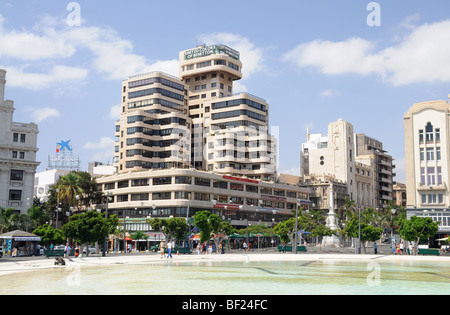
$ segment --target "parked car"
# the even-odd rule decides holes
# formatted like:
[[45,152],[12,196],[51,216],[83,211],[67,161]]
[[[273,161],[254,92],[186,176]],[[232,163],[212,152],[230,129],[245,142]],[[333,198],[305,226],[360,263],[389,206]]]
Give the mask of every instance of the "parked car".
[[[96,254],[97,251],[95,246],[88,245],[90,246],[88,246],[89,254]],[[86,254],[86,247],[84,247],[83,252],[83,254]]]

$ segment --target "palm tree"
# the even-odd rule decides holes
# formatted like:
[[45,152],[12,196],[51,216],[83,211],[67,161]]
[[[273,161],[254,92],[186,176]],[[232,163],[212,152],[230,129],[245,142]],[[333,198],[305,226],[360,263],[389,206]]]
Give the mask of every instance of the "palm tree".
[[14,213],[14,209],[12,208],[5,209],[1,207],[0,208],[0,229],[1,233],[4,233],[9,231],[12,225],[12,220]]
[[81,181],[80,177],[73,173],[70,173],[64,176],[63,176],[58,180],[57,187],[58,191],[57,196],[59,202],[63,202],[68,204],[71,206],[76,206],[77,202],[76,196],[82,195],[83,191],[81,185]]

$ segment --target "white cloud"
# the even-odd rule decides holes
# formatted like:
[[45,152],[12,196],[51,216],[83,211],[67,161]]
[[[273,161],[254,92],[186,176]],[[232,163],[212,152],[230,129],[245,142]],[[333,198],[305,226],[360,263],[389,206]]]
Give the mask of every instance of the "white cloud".
[[341,91],[334,89],[329,89],[322,91],[320,95],[323,97],[334,97],[342,95]]
[[254,43],[250,42],[247,38],[240,35],[229,33],[221,32],[217,32],[219,33],[203,34],[199,35],[198,40],[203,43],[207,45],[218,44],[224,44],[240,52],[240,60],[242,61],[243,65],[242,69],[243,77],[246,78],[259,71],[264,69],[264,48],[257,47]]
[[103,137],[97,142],[91,142],[89,141],[85,143],[84,148],[86,149],[95,150],[95,153],[91,156],[91,160],[96,161],[111,161],[114,155],[115,140],[113,138],[107,137]]
[[21,87],[33,90],[45,89],[51,87],[52,85],[64,83],[64,84],[69,85],[72,83],[83,81],[87,76],[89,72],[88,69],[59,65],[53,67],[46,73],[35,73],[27,72],[22,68],[2,66],[2,68],[7,69],[8,74],[8,85],[12,87]]
[[36,109],[32,109],[31,114],[35,121],[35,123],[39,123],[43,121],[48,118],[53,117],[58,117],[60,116],[60,112],[56,109],[55,108],[45,107],[46,108]]
[[396,86],[418,83],[450,82],[450,64],[447,59],[450,54],[450,20],[414,27],[409,23],[410,32],[398,40],[396,44],[382,49],[376,49],[376,43],[360,38],[351,38],[344,41],[337,42],[317,40],[299,45],[284,55],[284,60],[293,62],[301,68],[310,67],[315,67],[325,74],[334,75],[344,74],[375,75]]
[[121,111],[121,105],[119,104],[111,107],[110,110],[108,117],[116,120],[120,119]]
[[[95,72],[100,73],[105,79],[114,80],[127,78],[128,76],[157,70],[178,76],[178,60],[149,60],[144,56],[134,53],[134,46],[131,41],[121,38],[115,30],[105,27],[89,26],[73,27],[67,27],[63,20],[48,16],[41,18],[31,30],[10,30],[5,28],[5,19],[0,14],[0,37],[2,41],[0,48],[0,56],[4,61],[3,67],[9,72],[8,81],[11,86],[33,89],[44,89],[61,82],[74,83],[87,77],[89,66]],[[28,70],[31,61],[33,65],[33,70]],[[75,59],[83,54],[82,59]]]

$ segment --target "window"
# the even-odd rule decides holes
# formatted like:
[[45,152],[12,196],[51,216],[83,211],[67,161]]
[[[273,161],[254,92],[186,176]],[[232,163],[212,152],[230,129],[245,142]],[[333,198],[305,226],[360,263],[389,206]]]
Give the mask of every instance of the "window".
[[224,189],[228,189],[228,183],[224,181],[213,181],[213,187],[216,188]]
[[246,185],[246,190],[247,192],[258,193],[258,186],[248,185]]
[[433,142],[433,127],[431,123],[429,121],[426,126],[426,130],[425,128],[426,134],[426,140],[427,144],[429,142]]
[[21,143],[25,143],[26,141],[26,134],[20,134],[20,141]]
[[230,184],[230,189],[233,190],[243,191],[244,190],[244,186],[243,184],[231,183]]
[[[141,186],[149,186],[149,179],[134,179],[131,181],[131,185],[132,187]],[[147,198],[146,200],[148,200]]]
[[425,168],[423,167],[422,166],[420,170],[421,176],[421,185],[425,185]]
[[424,141],[424,132],[423,130],[419,130],[419,143],[423,143]]
[[201,193],[195,192],[194,196],[194,200],[205,201],[210,201],[210,194],[205,193]]
[[196,177],[195,180],[195,185],[203,186],[208,187],[212,186],[211,185],[211,184],[209,179],[199,178]]
[[171,198],[171,192],[161,192],[157,193],[152,193],[152,200],[170,200]]
[[427,148],[426,151],[427,161],[433,161],[434,159],[434,149],[432,148]]
[[284,190],[274,189],[274,195],[277,196],[285,196],[285,192]]
[[20,201],[22,197],[22,191],[20,190],[10,190],[9,196],[9,200],[12,201]]
[[153,185],[168,185],[172,184],[172,178],[170,177],[161,177],[159,178],[153,178]]
[[140,194],[131,194],[131,201],[145,201],[149,200],[149,194],[147,193],[142,193]]
[[175,184],[191,184],[191,177],[189,176],[176,176],[175,179]]
[[433,167],[428,167],[427,170],[427,181],[428,185],[435,185],[435,168]]
[[24,171],[22,170],[11,170],[11,180],[14,181],[23,181],[23,177]]
[[437,183],[438,185],[442,185],[442,167],[438,166],[440,167],[437,167]]
[[436,142],[440,142],[440,128],[435,128],[435,138]]
[[18,157],[18,152],[16,151],[12,151],[12,158],[15,159]]
[[118,184],[118,186],[116,187],[120,188],[124,188],[129,187],[129,181],[127,180],[125,181],[119,181]]
[[441,149],[440,147],[436,147],[436,160],[439,161],[441,160]]
[[190,200],[191,198],[191,192],[178,191],[180,192],[175,192],[174,195],[174,199],[185,199]]
[[25,159],[25,152],[19,152],[19,158],[21,159]]
[[123,194],[125,195],[118,195],[117,198],[117,202],[127,202],[128,200],[128,194]]
[[260,192],[262,194],[267,194],[272,195],[272,189],[270,188],[265,187],[261,187]]
[[17,133],[13,133],[13,142],[18,142],[19,140],[19,134]]
[[420,148],[420,161],[424,161],[424,149],[422,148]]

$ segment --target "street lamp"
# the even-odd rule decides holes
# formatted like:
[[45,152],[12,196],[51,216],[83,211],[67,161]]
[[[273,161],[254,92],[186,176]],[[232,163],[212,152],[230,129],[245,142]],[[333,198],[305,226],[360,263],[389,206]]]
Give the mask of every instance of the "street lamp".
[[358,207],[359,213],[359,241],[358,254],[361,254],[361,208],[360,206]]
[[[107,221],[108,217],[108,205],[109,199],[112,195],[112,192],[107,192],[106,197],[106,205],[105,218]],[[103,247],[102,256],[105,257],[106,255],[106,249],[107,245],[106,236],[104,238]]]
[[298,210],[300,205],[300,201],[301,200],[297,199],[297,203],[295,219],[295,225],[294,229],[295,233],[294,238],[294,243],[292,249],[293,254],[297,254],[297,243],[298,225]]

